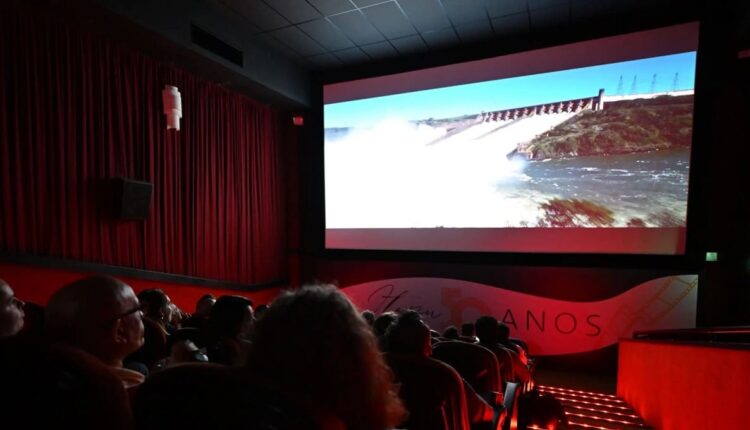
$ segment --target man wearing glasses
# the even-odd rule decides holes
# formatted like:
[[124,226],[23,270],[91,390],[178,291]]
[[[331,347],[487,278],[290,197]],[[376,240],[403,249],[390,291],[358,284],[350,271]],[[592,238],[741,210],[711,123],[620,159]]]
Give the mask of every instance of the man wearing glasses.
[[92,276],[74,282],[63,287],[54,294],[48,303],[45,319],[45,327],[51,339],[60,341],[77,347],[95,356],[112,369],[122,381],[126,389],[142,383],[145,378],[140,373],[123,368],[123,361],[125,357],[140,348],[144,341],[142,314],[138,299],[130,286],[115,278],[103,276]]

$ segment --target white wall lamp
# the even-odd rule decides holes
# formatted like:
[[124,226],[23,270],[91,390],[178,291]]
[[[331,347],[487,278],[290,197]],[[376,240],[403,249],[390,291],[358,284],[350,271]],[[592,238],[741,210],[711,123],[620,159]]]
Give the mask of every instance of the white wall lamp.
[[164,108],[164,113],[167,118],[167,130],[174,129],[178,131],[180,130],[180,118],[182,117],[181,98],[180,91],[174,86],[166,85],[162,91],[162,97]]

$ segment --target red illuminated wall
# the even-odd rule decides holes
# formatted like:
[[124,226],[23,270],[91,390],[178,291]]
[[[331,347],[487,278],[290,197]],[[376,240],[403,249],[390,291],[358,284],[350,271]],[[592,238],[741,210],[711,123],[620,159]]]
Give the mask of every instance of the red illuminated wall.
[[747,391],[750,378],[750,348],[741,349],[697,344],[684,344],[656,341],[621,340],[619,348],[619,360],[617,394],[622,397],[651,425],[658,429],[741,429],[749,427],[750,396]]
[[[62,286],[90,274],[82,272],[0,263],[0,278],[5,280],[13,289],[17,297],[22,300],[39,304],[45,305],[53,293]],[[270,302],[279,292],[281,288],[273,288],[256,291],[244,291],[203,287],[169,282],[145,280],[127,277],[119,277],[134,288],[136,293],[142,290],[152,288],[161,288],[168,294],[173,302],[186,312],[192,312],[198,299],[207,292],[216,296],[227,295],[240,295],[250,298],[256,305]]]

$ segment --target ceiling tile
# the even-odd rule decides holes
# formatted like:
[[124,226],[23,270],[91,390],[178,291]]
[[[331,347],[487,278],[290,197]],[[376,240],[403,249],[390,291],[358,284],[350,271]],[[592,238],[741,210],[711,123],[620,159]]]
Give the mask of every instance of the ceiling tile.
[[325,50],[316,42],[298,28],[292,26],[270,32],[272,36],[279,40],[290,48],[304,56],[309,56],[323,53]]
[[[308,2],[323,14],[327,16],[345,12],[350,11],[356,9],[355,5],[348,0],[305,0]],[[297,1],[306,1],[304,0],[294,0]]]
[[342,62],[346,64],[350,64],[361,63],[369,61],[370,59],[360,48],[354,47],[355,48],[350,48],[333,52],[334,55],[339,58]]
[[571,5],[571,19],[574,21],[580,21],[595,17],[601,17],[612,11],[612,4],[611,0],[600,0],[596,1],[584,0],[572,0]]
[[453,27],[449,27],[439,30],[425,32],[421,33],[422,37],[431,49],[437,49],[458,44],[460,41]]
[[271,30],[291,25],[290,23],[278,13],[260,0],[222,0],[227,6],[235,10],[253,24],[262,30]]
[[[489,15],[491,18],[519,13],[527,11],[527,0],[486,0],[485,5]],[[583,0],[587,1],[591,2],[591,0]]]
[[530,10],[530,21],[532,30],[547,30],[551,28],[557,28],[565,26],[569,23],[570,9],[568,5],[559,6],[543,9]]
[[489,20],[485,20],[459,25],[455,27],[458,34],[462,42],[472,42],[484,39],[489,39],[494,35]]
[[408,54],[426,51],[427,47],[419,35],[415,35],[402,38],[390,40],[391,44],[402,54]]
[[309,4],[307,2],[298,0],[264,0],[266,4],[283,16],[289,21],[293,23],[298,23],[320,18],[321,14]]
[[369,22],[359,10],[336,15],[329,18],[332,23],[342,31],[353,41],[358,45],[373,43],[384,40],[382,34],[375,28]]
[[299,28],[316,41],[327,50],[332,51],[353,47],[354,45],[343,33],[326,19],[319,19],[298,25]]
[[256,36],[262,43],[274,49],[274,51],[279,52],[283,55],[291,58],[295,58],[300,57],[300,54],[284,44],[277,39],[270,35],[270,33],[263,33]]
[[527,33],[530,25],[529,20],[529,14],[525,12],[511,15],[494,18],[491,20],[493,29],[496,35],[501,36],[517,35],[520,34]]
[[382,59],[396,56],[399,54],[392,45],[386,41],[360,46],[360,47],[370,58],[375,59]]
[[[528,0],[528,6],[530,10],[539,9],[545,9],[554,7],[565,6],[569,5],[570,0]],[[592,1],[599,1],[597,0],[589,0]]]
[[397,4],[393,2],[389,2],[370,7],[364,8],[361,10],[374,26],[388,39],[392,39],[406,36],[416,34],[416,30],[406,18]]
[[453,25],[458,25],[478,21],[482,19],[489,19],[482,0],[442,0],[446,11]]
[[441,5],[438,0],[398,0],[399,5],[406,14],[407,18],[420,32],[440,30],[451,25],[447,18]]
[[324,53],[326,54],[314,55],[316,56],[305,57],[305,60],[312,64],[316,68],[320,69],[325,68],[329,68],[343,65],[342,63],[337,57],[330,53]]
[[355,5],[361,8],[369,6],[380,3],[383,3],[388,1],[393,2],[395,2],[395,0],[351,0]]

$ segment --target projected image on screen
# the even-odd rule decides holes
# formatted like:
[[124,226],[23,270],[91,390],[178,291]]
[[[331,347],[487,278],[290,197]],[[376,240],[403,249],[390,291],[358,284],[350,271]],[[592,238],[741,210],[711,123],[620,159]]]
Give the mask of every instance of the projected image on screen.
[[[490,234],[489,240],[504,250],[507,243],[517,242],[522,229],[531,242],[562,239],[605,242],[617,236],[604,233],[597,237],[580,229],[631,229],[631,233],[658,230],[683,236],[686,223],[690,147],[692,139],[695,52],[685,52],[592,66],[325,104],[325,138],[326,229],[355,232],[374,228],[391,234],[395,228],[429,232],[414,236],[423,240],[443,236],[453,244],[437,244],[437,249],[467,249],[459,242],[473,233]],[[576,236],[539,236],[551,229],[575,229]],[[645,249],[623,250],[649,253],[653,246],[646,244]],[[424,244],[414,243],[414,248],[423,250]]]

